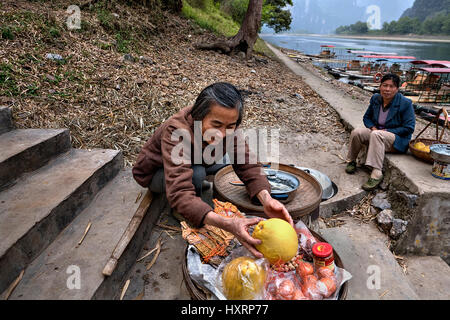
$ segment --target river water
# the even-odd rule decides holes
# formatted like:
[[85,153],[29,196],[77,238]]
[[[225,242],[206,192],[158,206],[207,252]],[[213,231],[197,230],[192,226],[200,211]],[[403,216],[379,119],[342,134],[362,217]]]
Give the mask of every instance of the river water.
[[450,43],[430,42],[423,42],[383,40],[363,39],[338,38],[327,36],[293,35],[279,35],[261,34],[260,38],[277,46],[300,51],[306,54],[311,54],[315,55],[320,53],[320,45],[333,45],[336,47],[345,47],[362,49],[365,51],[386,52],[395,53],[402,56],[413,56],[417,59],[426,60],[450,60]]

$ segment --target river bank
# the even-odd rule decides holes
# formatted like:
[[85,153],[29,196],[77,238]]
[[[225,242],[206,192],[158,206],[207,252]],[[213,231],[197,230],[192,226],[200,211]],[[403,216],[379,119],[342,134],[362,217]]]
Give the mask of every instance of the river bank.
[[[363,106],[367,107],[373,94],[373,93],[356,86],[337,80],[323,69],[313,64],[314,59],[305,55],[295,50],[283,48],[275,46],[278,49],[283,53],[287,55],[294,55],[299,58],[295,60],[303,69],[307,70],[310,74],[302,74],[302,78],[318,77],[327,82],[335,90],[336,98],[341,94],[345,94]],[[416,117],[416,126],[412,138],[416,137],[418,133],[422,131],[429,122],[418,117]],[[436,139],[436,128],[433,123],[421,136],[421,138]],[[450,141],[450,134],[449,130],[445,130],[441,141]],[[442,128],[439,128],[439,133],[441,132]],[[445,106],[436,106],[440,108]],[[430,105],[426,105],[427,107],[431,107]],[[361,126],[362,124],[362,117],[361,119]],[[305,79],[306,81],[311,79]]]
[[[376,40],[389,41],[398,41],[421,42],[449,43],[450,43],[450,36],[445,36],[415,35],[361,35],[342,35],[332,34],[328,35],[322,34],[315,34],[293,33],[280,33],[277,35],[300,36],[320,37],[333,38],[360,39]],[[268,35],[273,35],[271,34],[261,34],[261,36]]]
[[427,42],[446,43],[450,43],[450,36],[433,36],[411,35],[341,35],[331,35],[331,37],[341,38],[360,39],[370,39],[386,41],[400,41],[421,42]]

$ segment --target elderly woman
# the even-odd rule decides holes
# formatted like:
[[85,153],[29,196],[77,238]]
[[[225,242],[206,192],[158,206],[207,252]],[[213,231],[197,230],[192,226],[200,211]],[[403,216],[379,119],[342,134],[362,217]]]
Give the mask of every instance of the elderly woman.
[[[238,128],[243,116],[243,100],[239,91],[232,85],[228,83],[215,83],[202,90],[193,106],[184,108],[164,122],[144,145],[132,170],[135,180],[144,187],[148,187],[153,192],[161,193],[165,192],[169,203],[176,211],[195,227],[200,227],[205,224],[212,225],[233,233],[242,244],[254,255],[259,258],[263,256],[253,246],[260,244],[260,240],[252,238],[247,231],[248,226],[258,223],[261,218],[245,219],[235,218],[231,219],[223,217],[213,212],[212,207],[201,199],[202,185],[207,174],[213,174],[226,164],[221,158],[214,162],[206,159],[204,151],[216,146],[217,158],[227,154],[233,160],[231,164],[238,177],[245,185],[250,198],[259,200],[262,205],[267,216],[281,218],[293,225],[292,219],[283,204],[271,197],[270,192],[270,185],[262,170],[262,165],[255,163],[251,164],[248,145],[243,148],[239,147],[237,143],[233,143],[233,149],[228,150],[228,142],[222,143]],[[180,143],[178,137],[182,137],[190,141],[184,150],[180,149]],[[200,141],[195,137],[200,133]],[[183,153],[182,160],[178,157]]]
[[357,169],[356,162],[357,157],[361,149],[365,145],[368,147],[367,152],[366,165],[373,168],[369,179],[362,187],[365,191],[371,191],[377,188],[383,179],[383,175],[382,171],[385,152],[393,152],[406,153],[411,136],[415,128],[415,115],[411,100],[407,99],[398,91],[400,84],[400,78],[394,74],[385,74],[381,80],[380,89],[380,94],[374,94],[371,99],[369,106],[363,117],[363,121],[366,128],[357,128],[351,132],[347,161],[346,172],[350,174],[354,173]]

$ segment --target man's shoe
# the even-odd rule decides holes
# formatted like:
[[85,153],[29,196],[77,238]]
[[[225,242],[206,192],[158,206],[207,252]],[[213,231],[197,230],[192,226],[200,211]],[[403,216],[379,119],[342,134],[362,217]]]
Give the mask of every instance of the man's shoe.
[[356,161],[352,161],[348,163],[345,170],[347,174],[352,174],[356,172],[357,166]]
[[366,191],[372,191],[376,189],[381,183],[383,180],[383,176],[379,179],[369,178],[368,181],[361,187]]

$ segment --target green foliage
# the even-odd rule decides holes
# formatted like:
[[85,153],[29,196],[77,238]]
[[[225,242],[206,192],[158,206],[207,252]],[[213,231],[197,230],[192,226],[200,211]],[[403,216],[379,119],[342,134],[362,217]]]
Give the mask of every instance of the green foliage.
[[100,24],[105,30],[106,31],[113,31],[115,28],[113,22],[113,15],[107,10],[103,8],[99,8],[97,11],[97,20],[98,18]]
[[14,35],[11,27],[7,26],[3,26],[0,28],[1,34],[1,38],[7,40],[14,40],[15,36]]
[[205,0],[206,5],[205,9],[196,8],[192,7],[186,0],[183,2],[182,15],[185,17],[191,19],[196,22],[196,24],[205,29],[209,30],[213,32],[227,36],[232,36],[236,34],[239,30],[239,24],[234,21],[230,16],[222,11],[216,6],[212,0]]
[[131,39],[129,33],[125,32],[119,32],[115,35],[116,41],[116,48],[118,52],[126,54],[126,53],[130,53],[130,49]]
[[189,5],[195,8],[206,9],[208,5],[208,1],[206,0],[188,0],[186,1],[190,4]]
[[416,18],[411,18],[406,16],[401,18],[397,21],[391,21],[390,23],[386,22],[383,25],[382,31],[387,34],[417,34],[420,32],[421,26],[421,22]]
[[273,29],[276,33],[289,30],[290,29],[290,25],[292,21],[292,17],[290,11],[286,9],[281,9],[288,5],[293,5],[292,0],[265,0],[263,8],[262,22]]
[[[386,34],[390,35],[395,34],[415,34],[438,35],[450,35],[450,14],[439,13],[431,17],[426,18],[422,23],[418,18],[412,18],[408,16],[404,16],[397,21],[385,22],[381,30],[376,32],[378,34]],[[335,32],[338,34],[362,34],[367,33],[359,21],[358,23],[348,26],[341,26],[337,28]],[[370,33],[375,33],[371,31]]]
[[417,18],[402,17],[397,21],[392,21],[388,24],[387,22],[383,24],[383,32],[387,34],[410,34],[408,33],[416,34],[439,35],[441,34],[446,35],[450,35],[450,14],[445,15],[446,14],[441,13],[426,19],[422,22]]
[[250,0],[232,0],[227,2],[229,3],[229,9],[226,9],[233,19],[235,21],[240,24],[243,22],[248,7],[249,1]]
[[13,67],[9,64],[1,63],[0,66],[0,96],[15,96],[19,94],[19,90],[15,80]]
[[14,40],[37,30],[41,40],[45,42],[54,43],[56,38],[60,37],[62,29],[54,16],[51,15],[35,13],[30,11],[24,11],[22,12],[13,12],[0,15],[0,39],[10,40]]
[[[283,31],[289,30],[292,19],[290,11],[287,9],[282,9],[288,5],[293,5],[292,0],[264,0],[263,4],[261,21],[262,25],[266,25],[274,29],[276,33]],[[249,0],[221,0],[221,6],[222,10],[230,15],[235,22],[241,24],[245,17],[248,8]]]
[[367,23],[360,21],[359,21],[354,24],[352,24],[348,26],[341,26],[337,28],[335,32],[338,34],[364,34],[368,33],[368,28]]
[[426,19],[425,20],[422,24],[421,33],[426,34],[443,34],[450,35],[449,29],[450,23],[450,14],[444,15],[446,14],[440,13],[433,17],[430,17]]
[[28,85],[24,93],[25,94],[31,96],[37,96],[38,94],[39,88],[37,84],[33,82],[32,84]]

